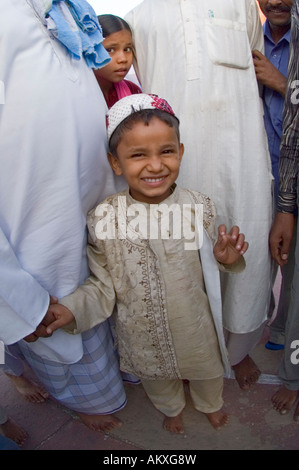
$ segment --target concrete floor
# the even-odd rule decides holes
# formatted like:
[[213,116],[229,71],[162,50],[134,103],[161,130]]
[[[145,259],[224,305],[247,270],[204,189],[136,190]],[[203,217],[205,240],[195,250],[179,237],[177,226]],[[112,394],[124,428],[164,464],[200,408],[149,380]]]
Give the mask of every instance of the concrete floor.
[[182,435],[173,435],[162,429],[162,415],[153,408],[141,386],[126,385],[128,404],[117,416],[123,420],[123,426],[108,434],[93,432],[80,422],[76,415],[50,399],[42,404],[32,404],[24,401],[4,374],[0,374],[1,399],[11,417],[27,430],[29,436],[22,448],[26,450],[121,450],[131,451],[138,450],[260,450],[299,450],[299,424],[294,422],[291,414],[282,416],[271,408],[271,396],[279,385],[275,375],[282,351],[268,351],[261,343],[254,353],[254,358],[262,369],[263,373],[260,382],[249,391],[241,391],[234,379],[225,379],[224,395],[225,409],[230,415],[230,424],[218,432],[213,429],[205,416],[195,411],[189,402],[183,412],[186,434]]
[[28,432],[28,439],[21,449],[28,450],[88,450],[117,451],[154,450],[158,451],[225,450],[299,450],[299,424],[292,421],[292,414],[282,416],[271,407],[271,397],[279,385],[276,373],[283,351],[269,351],[263,346],[267,339],[268,330],[266,329],[263,339],[254,352],[253,357],[262,371],[262,375],[258,383],[249,391],[241,391],[234,379],[225,379],[224,394],[225,409],[231,417],[229,425],[217,432],[213,429],[205,416],[195,411],[189,402],[183,412],[185,435],[173,435],[162,429],[162,416],[150,403],[141,385],[126,385],[128,402],[126,407],[116,415],[123,420],[123,426],[107,434],[91,431],[79,421],[76,415],[50,399],[42,404],[32,404],[25,401],[14,388],[4,373],[0,371],[1,404],[6,407],[8,414]]

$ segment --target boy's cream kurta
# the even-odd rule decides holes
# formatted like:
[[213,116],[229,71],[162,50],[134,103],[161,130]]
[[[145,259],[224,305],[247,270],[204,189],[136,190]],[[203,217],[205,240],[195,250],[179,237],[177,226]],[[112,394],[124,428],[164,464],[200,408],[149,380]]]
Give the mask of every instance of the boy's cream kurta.
[[[170,207],[173,203],[181,208],[185,205],[192,205],[194,214],[194,204],[203,204],[203,244],[200,250],[200,258],[197,250],[186,250],[185,239],[141,239],[139,235],[134,238],[137,229],[130,225],[128,207],[137,202],[126,191],[110,197],[88,214],[89,239],[88,252],[90,268],[93,276],[73,294],[61,300],[75,315],[77,326],[68,330],[75,332],[83,331],[111,316],[116,301],[117,309],[114,316],[120,359],[121,370],[146,379],[209,379],[223,375],[223,365],[227,374],[229,369],[223,335],[219,274],[219,267],[213,255],[213,242],[215,238],[215,208],[210,199],[199,193],[176,188],[171,196],[162,203]],[[110,214],[115,214],[116,226],[116,238],[103,240],[99,239],[103,234],[103,217],[107,208]],[[151,205],[140,203],[149,212]],[[124,226],[127,233],[124,237]],[[205,291],[209,292],[210,300]]]
[[256,0],[144,0],[125,17],[134,32],[139,77],[144,93],[155,93],[167,100],[180,120],[181,140],[184,144],[187,157],[182,160],[178,182],[181,186],[206,193],[213,200],[217,208],[218,222],[229,226],[238,225],[245,235],[250,247],[246,255],[246,270],[238,276],[230,274],[221,275],[223,295],[223,320],[225,328],[231,332],[240,334],[255,331],[267,318],[271,288],[271,262],[268,244],[268,236],[272,221],[271,187],[272,183],[271,166],[263,120],[263,110],[253,64],[251,50],[256,49],[263,51],[264,38]]

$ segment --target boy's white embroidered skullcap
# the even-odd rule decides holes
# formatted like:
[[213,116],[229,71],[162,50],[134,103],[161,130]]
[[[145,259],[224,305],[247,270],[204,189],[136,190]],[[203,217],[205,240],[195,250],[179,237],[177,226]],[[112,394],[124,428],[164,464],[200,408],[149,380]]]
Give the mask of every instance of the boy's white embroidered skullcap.
[[112,134],[121,122],[133,113],[145,109],[159,109],[167,112],[172,115],[175,115],[172,109],[165,99],[161,98],[156,95],[152,94],[145,94],[141,93],[127,96],[121,99],[114,104],[110,109],[107,114],[107,131],[108,143]]

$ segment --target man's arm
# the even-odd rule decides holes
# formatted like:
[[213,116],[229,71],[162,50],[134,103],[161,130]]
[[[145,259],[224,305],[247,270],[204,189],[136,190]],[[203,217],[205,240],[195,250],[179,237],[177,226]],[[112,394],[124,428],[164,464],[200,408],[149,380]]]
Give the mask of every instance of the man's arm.
[[271,253],[274,259],[281,265],[285,264],[288,259],[290,245],[293,233],[294,223],[294,215],[297,208],[297,194],[299,170],[299,140],[298,136],[299,120],[298,105],[292,101],[292,85],[293,81],[299,79],[298,72],[298,43],[299,7],[295,1],[292,12],[293,16],[292,20],[290,50],[290,57],[288,71],[286,96],[284,108],[283,123],[283,131],[281,143],[279,166],[279,190],[277,206],[277,214],[270,235],[270,243]]
[[285,265],[288,261],[290,246],[292,238],[294,226],[294,216],[292,213],[288,213],[278,212],[271,230],[269,239],[270,243],[270,248],[271,254],[274,260],[281,266]]
[[261,84],[278,92],[285,98],[287,80],[285,76],[260,52],[257,50],[253,50],[253,60],[255,68],[256,75],[258,80]]
[[20,340],[33,333],[42,320],[47,311],[49,304],[49,293],[27,272],[23,268],[20,264],[8,240],[0,227],[0,339],[6,344],[12,344]]

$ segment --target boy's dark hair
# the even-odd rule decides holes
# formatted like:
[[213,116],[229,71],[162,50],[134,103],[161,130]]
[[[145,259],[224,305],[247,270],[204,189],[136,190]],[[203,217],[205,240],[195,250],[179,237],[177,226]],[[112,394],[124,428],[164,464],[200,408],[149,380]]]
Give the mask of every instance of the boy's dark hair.
[[124,30],[128,30],[131,34],[132,33],[131,29],[129,25],[125,20],[120,17],[114,15],[108,14],[104,14],[102,15],[98,15],[97,17],[99,22],[102,29],[103,37],[105,38],[110,35],[117,32]]
[[115,157],[117,157],[117,147],[121,138],[123,134],[126,130],[132,130],[133,126],[137,123],[141,122],[148,126],[152,118],[156,117],[169,126],[169,127],[174,128],[177,135],[178,141],[180,142],[179,119],[165,111],[158,109],[143,109],[136,112],[133,108],[131,116],[130,115],[120,123],[112,134],[109,141],[109,150],[111,154]]

